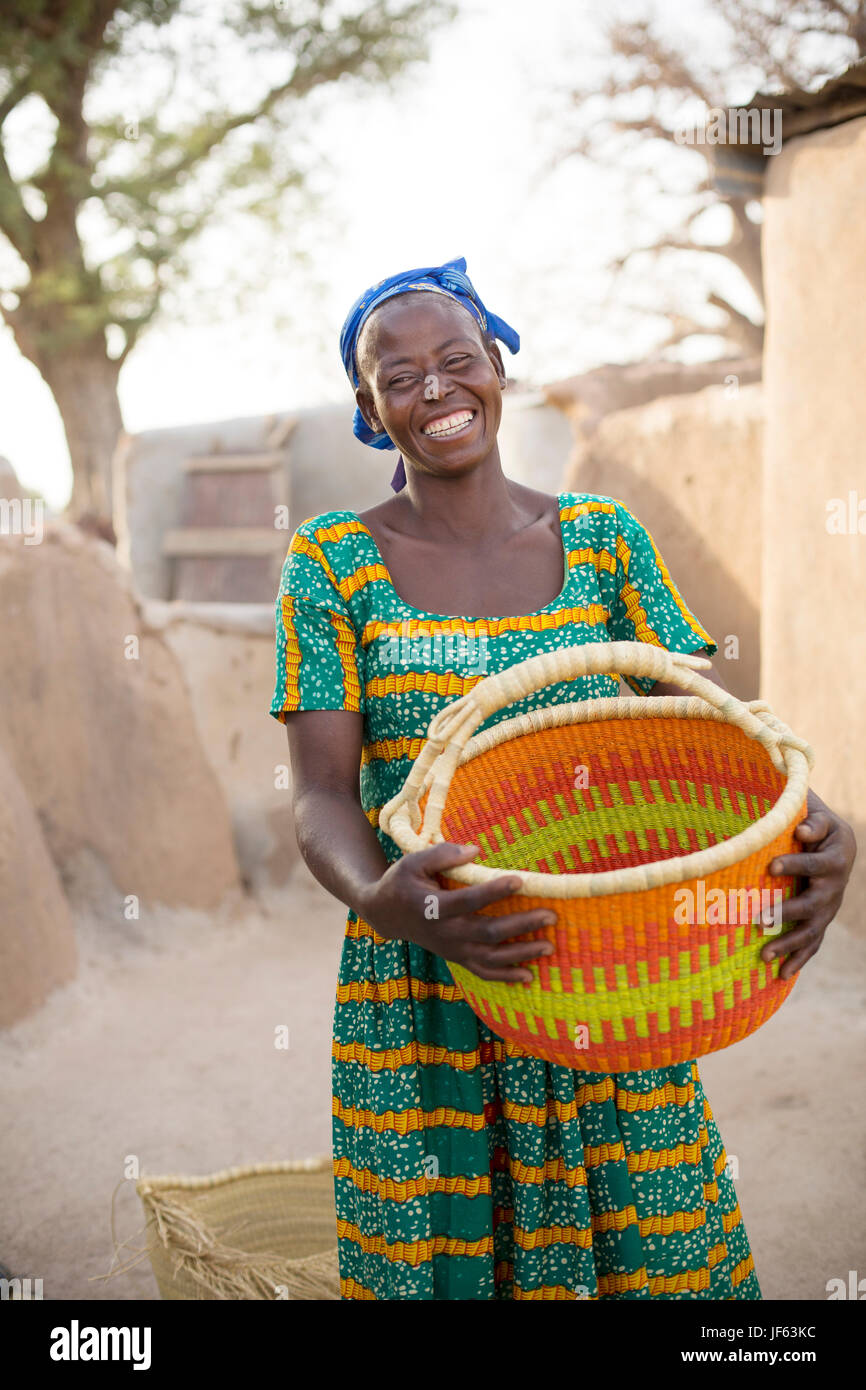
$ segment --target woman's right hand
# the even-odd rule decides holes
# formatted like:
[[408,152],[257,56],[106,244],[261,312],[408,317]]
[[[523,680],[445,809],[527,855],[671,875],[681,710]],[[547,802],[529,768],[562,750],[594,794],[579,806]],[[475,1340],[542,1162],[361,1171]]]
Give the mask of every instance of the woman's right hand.
[[552,953],[554,948],[547,939],[509,943],[509,939],[554,923],[557,916],[549,910],[537,909],[495,917],[480,912],[481,908],[509,896],[521,887],[521,878],[506,873],[484,885],[444,889],[435,875],[476,858],[479,848],[444,842],[407,854],[389,866],[383,875],[366,889],[358,911],[380,936],[391,939],[409,940],[450,961],[463,965],[484,980],[531,983],[533,976],[523,963]]

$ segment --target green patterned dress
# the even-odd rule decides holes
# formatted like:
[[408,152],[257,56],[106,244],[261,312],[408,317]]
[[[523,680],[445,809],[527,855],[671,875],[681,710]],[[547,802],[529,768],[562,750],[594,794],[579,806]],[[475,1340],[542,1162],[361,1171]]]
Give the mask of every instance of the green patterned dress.
[[[349,1300],[648,1299],[760,1299],[761,1293],[723,1146],[694,1061],[660,1069],[611,1074],[574,1070],[535,1059],[491,1032],[460,997],[444,960],[410,941],[385,939],[349,910],[337,987],[333,1049],[333,1148],[342,1298]],[[270,713],[281,721],[289,711],[345,709],[365,716],[360,796],[390,863],[401,851],[378,827],[378,811],[401,787],[435,713],[485,676],[542,651],[593,641],[641,640],[682,652],[717,648],[679,595],[649,533],[622,503],[610,497],[571,492],[559,494],[564,573],[559,597],[530,615],[492,618],[457,617],[421,611],[400,599],[372,534],[353,511],[332,511],[306,520],[291,538],[277,601],[276,685]],[[496,712],[481,728],[543,705],[618,694],[617,679],[601,674],[558,684]],[[638,694],[649,694],[653,680],[628,677]]]

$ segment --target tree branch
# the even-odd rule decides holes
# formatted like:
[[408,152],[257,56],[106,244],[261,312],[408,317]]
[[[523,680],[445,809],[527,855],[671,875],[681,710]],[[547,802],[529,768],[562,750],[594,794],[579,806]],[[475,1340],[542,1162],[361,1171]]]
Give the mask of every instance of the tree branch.
[[1,135],[0,136],[0,230],[7,238],[21,259],[30,267],[34,255],[36,222],[27,211],[21,196],[20,189],[13,179],[7,163]]
[[[332,82],[345,75],[356,75],[371,62],[370,40],[388,40],[391,36],[390,26],[366,35],[364,15],[345,17],[340,30],[333,34],[319,28],[309,38],[290,77],[268,90],[258,103],[244,111],[218,120],[213,117],[195,134],[191,132],[178,138],[188,146],[177,159],[158,170],[150,170],[136,178],[91,185],[90,196],[104,199],[116,193],[136,198],[142,189],[153,190],[173,185],[183,175],[191,171],[238,129],[253,124],[272,113],[285,98],[301,99],[319,87]],[[313,38],[327,42],[329,54],[327,59],[313,48]],[[350,52],[344,50],[347,39],[350,44]]]
[[763,326],[755,323],[746,315],[736,308],[723,296],[716,292],[711,292],[707,298],[707,303],[724,311],[729,316],[729,332],[723,336],[729,336],[739,343],[749,352],[761,351],[764,335]]

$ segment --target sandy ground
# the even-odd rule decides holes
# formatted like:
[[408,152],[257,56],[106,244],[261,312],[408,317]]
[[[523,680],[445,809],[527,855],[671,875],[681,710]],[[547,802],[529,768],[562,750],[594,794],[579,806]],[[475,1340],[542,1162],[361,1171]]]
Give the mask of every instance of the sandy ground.
[[[80,926],[82,965],[77,981],[55,993],[40,1012],[0,1035],[0,1085],[7,1117],[0,1146],[4,1179],[0,1204],[0,1260],[19,1276],[42,1277],[45,1299],[151,1299],[159,1295],[148,1262],[104,1282],[112,1260],[110,1201],[128,1155],[137,1155],[141,1172],[203,1174],[239,1164],[327,1153],[330,1140],[329,1054],[334,984],[344,911],[300,869],[291,891],[237,922],[218,922],[189,915],[130,925],[126,937],[94,922]],[[866,937],[837,922],[781,1012],[751,1039],[701,1061],[701,1074],[727,1149],[738,1167],[737,1188],[765,1299],[826,1299],[827,1280],[866,1274],[866,1111],[862,1078],[866,1037]],[[133,1182],[123,1181],[115,1202],[117,1237],[140,1249],[143,1217]],[[289,1028],[289,1050],[274,1047],[275,1028]]]

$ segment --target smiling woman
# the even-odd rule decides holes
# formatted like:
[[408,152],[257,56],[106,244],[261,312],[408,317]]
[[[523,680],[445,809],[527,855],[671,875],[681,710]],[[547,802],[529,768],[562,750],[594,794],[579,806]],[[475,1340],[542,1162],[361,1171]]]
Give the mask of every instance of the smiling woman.
[[[420,467],[428,463],[447,462],[452,468],[482,441],[494,442],[501,418],[501,393],[507,381],[496,344],[465,311],[452,301],[417,292],[384,302],[364,323],[358,350],[361,378],[358,407],[374,433],[382,432]],[[406,355],[405,342],[411,341],[413,350]],[[382,413],[388,416],[387,428],[383,422]]]
[[[497,439],[506,376],[496,339],[517,351],[518,335],[484,308],[459,261],[395,276],[363,294],[344,325],[340,350],[356,395],[355,433],[374,447],[400,450],[406,473],[394,479],[396,495],[363,513],[336,511],[306,520],[291,540],[277,603],[277,681],[270,713],[287,725],[294,777],[294,807],[300,850],[315,876],[349,908],[337,993],[333,1053],[333,1139],[342,1297],[355,1300],[668,1299],[758,1299],[761,1295],[725,1154],[694,1060],[662,1069],[608,1075],[546,1063],[493,1033],[462,999],[446,960],[519,991],[550,943],[513,940],[552,919],[534,910],[492,918],[480,910],[515,891],[508,873],[481,887],[444,890],[438,875],[477,856],[477,847],[446,843],[405,855],[378,825],[378,811],[402,787],[435,713],[484,677],[538,652],[608,639],[649,642],[679,652],[717,650],[681,597],[647,531],[618,499],[574,492],[548,496],[504,477]],[[490,716],[487,725],[546,705],[618,694],[618,678],[607,673],[557,683]],[[650,694],[652,679],[627,677],[636,694]],[[431,643],[444,633],[462,642]]]
[[[509,325],[485,309],[465,273],[466,262],[462,257],[440,267],[419,268],[382,281],[360,296],[344,323],[340,343],[344,367],[356,390],[355,435],[374,447],[391,449],[398,446],[383,425],[374,403],[374,392],[409,391],[417,380],[418,353],[406,349],[416,346],[411,337],[389,335],[382,323],[382,306],[412,312],[413,308],[430,306],[430,293],[442,294],[447,314],[432,331],[440,339],[433,347],[438,357],[447,352],[451,363],[479,361],[479,345],[483,350],[483,357],[496,363],[500,388],[505,388],[506,379],[495,341],[499,337],[513,353],[519,350],[519,336]],[[439,400],[439,372],[435,369],[424,375],[424,401]],[[402,457],[391,485],[397,492],[406,484]],[[442,410],[429,412],[427,427],[442,420]],[[455,306],[461,306],[467,312],[454,314]],[[478,409],[473,405],[468,407],[474,416]]]

